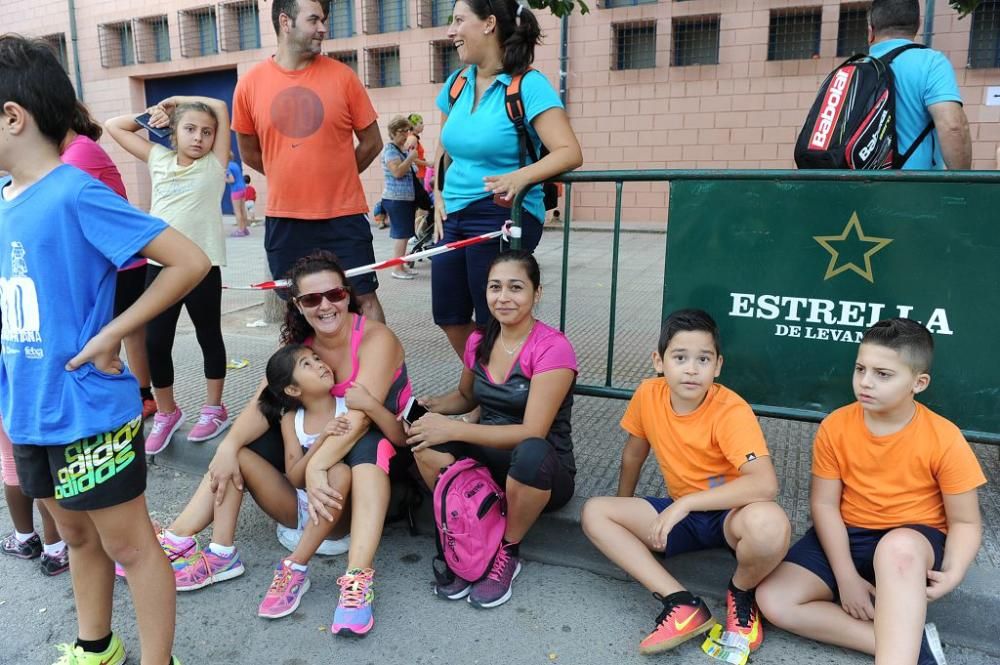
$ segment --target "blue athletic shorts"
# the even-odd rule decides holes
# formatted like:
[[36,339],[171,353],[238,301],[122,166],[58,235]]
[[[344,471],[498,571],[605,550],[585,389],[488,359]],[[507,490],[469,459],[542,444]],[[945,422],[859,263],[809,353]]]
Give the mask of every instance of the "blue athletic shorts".
[[[723,526],[727,515],[732,511],[726,510],[692,512],[683,520],[676,525],[668,535],[666,548],[663,554],[665,558],[688,552],[724,547],[733,552],[725,538]],[[659,514],[673,503],[673,499],[666,497],[644,497]]]
[[[323,220],[304,220],[282,217],[266,217],[264,245],[270,270],[274,279],[282,279],[297,260],[319,249],[333,252],[344,270],[374,263],[373,238],[367,216],[362,213]],[[377,275],[373,272],[348,279],[356,295],[363,295],[374,292],[378,287]],[[287,293],[279,289],[278,295]]]
[[[800,540],[791,547],[784,560],[799,565],[818,576],[832,590],[835,600],[839,598],[837,583],[832,568],[819,540],[814,528],[810,527]],[[859,574],[871,584],[875,584],[874,559],[875,549],[879,542],[890,530],[876,530],[848,526],[847,530],[850,550],[854,564]],[[946,534],[935,528],[918,524],[910,524],[901,526],[921,533],[930,543],[934,553],[934,570],[940,570],[946,538]]]
[[[434,323],[438,325],[462,325],[470,323],[474,311],[477,325],[484,326],[492,318],[486,302],[486,282],[490,263],[501,251],[510,248],[498,238],[432,257],[432,307]],[[497,205],[490,195],[456,212],[449,213],[444,223],[443,243],[458,241],[498,230],[511,218],[511,209]],[[523,214],[521,248],[533,252],[541,237],[543,226],[532,215]]]
[[382,206],[389,218],[390,230],[389,236],[393,239],[408,239],[414,236],[416,205],[414,201],[404,201],[388,199],[382,199]]

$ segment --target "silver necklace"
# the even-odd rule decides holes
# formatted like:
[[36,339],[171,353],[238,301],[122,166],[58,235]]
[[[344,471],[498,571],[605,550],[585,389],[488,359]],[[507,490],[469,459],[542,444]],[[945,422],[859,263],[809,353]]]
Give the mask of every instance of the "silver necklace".
[[533,323],[532,327],[524,337],[516,343],[512,349],[507,347],[503,339],[503,334],[502,327],[500,330],[499,340],[503,349],[507,354],[509,356],[513,356],[524,342],[529,334],[533,328]]

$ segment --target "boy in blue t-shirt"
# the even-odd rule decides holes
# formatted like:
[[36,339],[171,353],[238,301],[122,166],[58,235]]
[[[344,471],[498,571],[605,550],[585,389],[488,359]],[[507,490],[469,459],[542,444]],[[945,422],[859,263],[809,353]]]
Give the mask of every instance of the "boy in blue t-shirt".
[[[68,130],[76,95],[62,67],[45,43],[7,34],[0,37],[0,170],[11,174],[0,179],[0,309],[2,316],[0,379],[0,411],[12,442],[22,492],[47,506],[70,549],[70,567],[77,607],[78,639],[74,645],[62,645],[61,663],[120,665],[127,658],[121,640],[111,632],[113,559],[126,569],[140,633],[142,663],[177,664],[171,654],[175,615],[174,575],[153,534],[145,501],[145,465],[141,410],[136,381],[119,358],[122,338],[178,300],[203,278],[210,266],[206,255],[183,235],[137,209],[87,174],[60,162],[59,145]],[[138,301],[112,320],[116,270],[138,254],[164,264],[164,269]]]

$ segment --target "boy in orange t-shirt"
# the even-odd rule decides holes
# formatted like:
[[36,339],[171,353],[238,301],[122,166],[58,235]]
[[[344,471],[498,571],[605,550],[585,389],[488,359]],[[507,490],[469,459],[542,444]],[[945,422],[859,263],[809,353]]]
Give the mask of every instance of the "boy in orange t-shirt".
[[[725,630],[743,635],[753,650],[760,646],[764,633],[754,600],[754,587],[780,563],[788,548],[791,525],[776,499],[778,482],[760,426],[749,405],[734,392],[714,382],[723,367],[716,322],[704,311],[690,309],[674,312],[665,320],[653,361],[656,372],[664,377],[645,380],[635,392],[620,425],[630,435],[624,447],[617,497],[592,498],[583,506],[582,525],[589,538],[606,556],[641,583],[663,604],[653,632],[640,643],[641,654],[664,652],[708,630],[715,623],[703,600],[691,594],[663,567],[654,552],[669,557],[680,553],[727,546],[735,555],[738,565],[728,587]],[[634,498],[639,472],[652,447],[664,477],[669,497]]]
[[933,338],[923,325],[908,319],[889,319],[876,324],[863,335],[854,369],[853,388],[858,401],[832,412],[821,424],[814,443],[811,507],[814,526],[790,549],[787,558],[757,591],[761,609],[771,622],[793,633],[875,655],[876,663],[917,663],[921,665],[944,665],[944,655],[933,624],[924,625],[927,604],[958,586],[980,547],[981,523],[976,488],[987,481],[972,450],[957,427],[913,399],[929,385]]

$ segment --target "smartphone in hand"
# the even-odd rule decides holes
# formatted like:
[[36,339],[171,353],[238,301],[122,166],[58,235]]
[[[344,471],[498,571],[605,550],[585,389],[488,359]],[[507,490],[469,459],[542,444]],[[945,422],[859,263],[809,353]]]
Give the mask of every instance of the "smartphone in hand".
[[170,136],[170,131],[169,127],[158,128],[150,125],[150,113],[143,113],[135,118],[135,122],[148,131],[152,135],[158,138],[166,138]]
[[415,400],[412,396],[402,417],[402,418],[407,424],[411,425],[429,411]]

